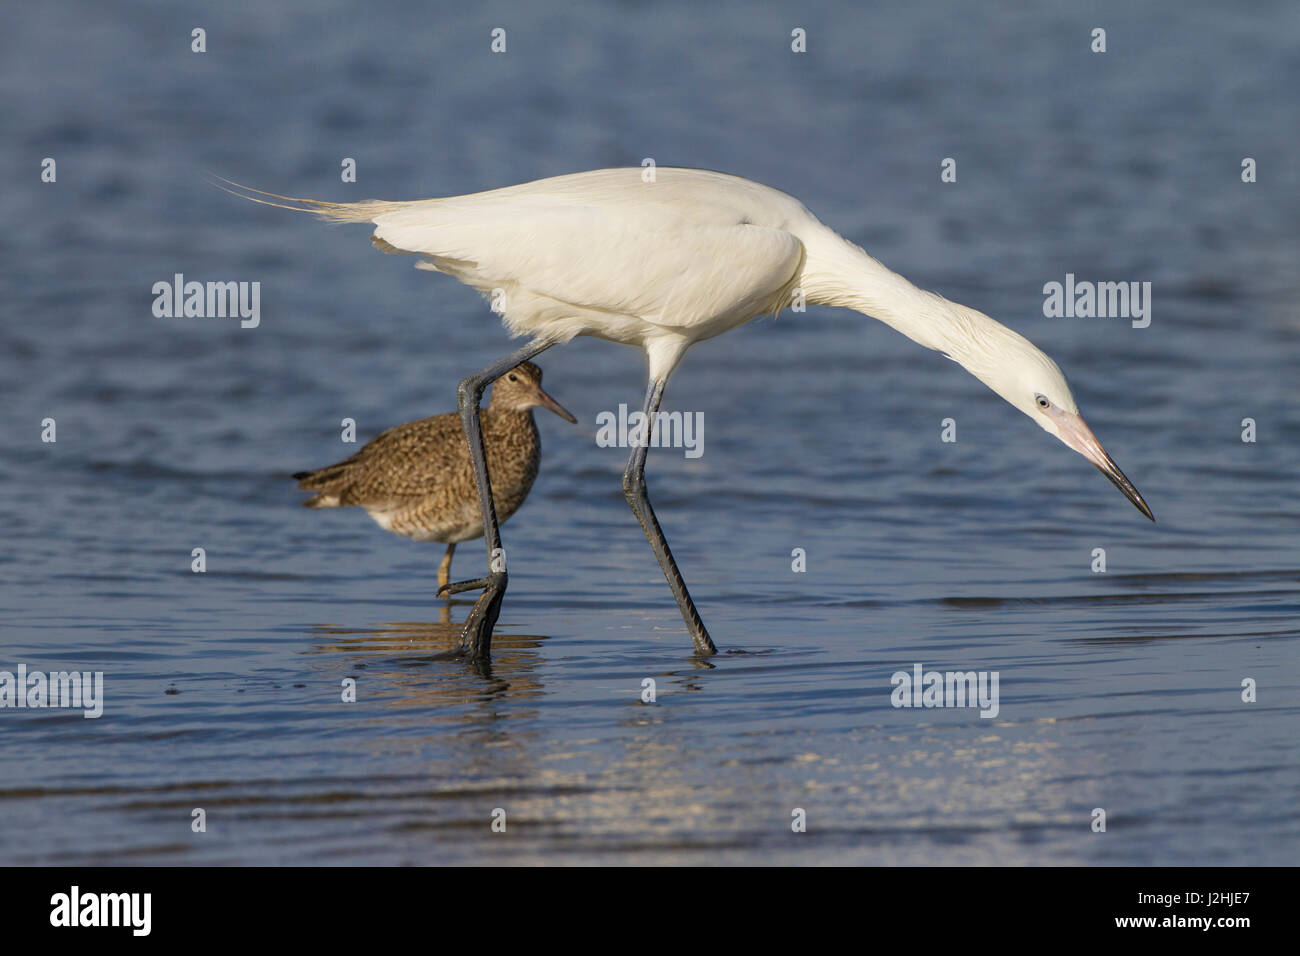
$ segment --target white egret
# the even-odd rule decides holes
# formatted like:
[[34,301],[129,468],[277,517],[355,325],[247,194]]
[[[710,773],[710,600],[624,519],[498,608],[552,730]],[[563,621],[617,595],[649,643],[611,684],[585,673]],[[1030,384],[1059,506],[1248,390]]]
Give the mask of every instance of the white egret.
[[[980,312],[918,288],[824,225],[795,198],[765,185],[713,171],[659,167],[650,178],[642,168],[600,170],[561,176],[473,194],[425,200],[335,203],[281,196],[228,183],[245,199],[310,213],[334,222],[373,223],[372,242],[384,252],[418,255],[417,267],[449,274],[492,298],[510,332],[530,338],[527,345],[459,383],[459,408],[474,467],[491,570],[486,578],[451,588],[484,588],[462,632],[462,649],[474,660],[486,660],[507,579],[502,553],[478,418],[480,396],[495,378],[552,346],[583,334],[641,348],[649,361],[644,421],[654,421],[670,376],[690,346],[789,305],[796,289],[809,304],[846,307],[873,317],[960,364],[1016,408],[1095,465],[1151,520],[1151,510],[1087,427],[1058,365],[1023,337]],[[716,653],[674,560],[647,495],[644,474],[647,445],[632,448],[622,486],[671,587],[699,655]]]

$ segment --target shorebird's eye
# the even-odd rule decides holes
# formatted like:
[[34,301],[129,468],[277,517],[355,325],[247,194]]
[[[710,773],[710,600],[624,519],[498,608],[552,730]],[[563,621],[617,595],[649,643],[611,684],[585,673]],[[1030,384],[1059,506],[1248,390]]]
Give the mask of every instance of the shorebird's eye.
[[1038,406],[1043,409],[1051,408],[1051,402],[1043,395],[1040,393],[1036,395],[1036,401]]
[[507,378],[511,381],[516,381],[518,380],[516,374],[512,373],[511,372]]

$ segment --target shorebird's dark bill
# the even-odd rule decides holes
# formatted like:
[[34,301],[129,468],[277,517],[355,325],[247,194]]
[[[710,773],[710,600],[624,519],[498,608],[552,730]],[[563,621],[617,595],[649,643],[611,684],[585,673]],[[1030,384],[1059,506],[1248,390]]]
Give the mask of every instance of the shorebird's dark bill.
[[549,410],[573,424],[578,424],[577,418],[570,413],[547,393],[539,387],[537,390],[537,397],[539,405]]

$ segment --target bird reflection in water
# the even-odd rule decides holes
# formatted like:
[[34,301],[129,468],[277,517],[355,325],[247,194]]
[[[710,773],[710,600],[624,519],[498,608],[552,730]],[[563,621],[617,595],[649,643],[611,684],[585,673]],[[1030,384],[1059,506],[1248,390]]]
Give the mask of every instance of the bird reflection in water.
[[[540,647],[550,636],[501,633],[498,637],[498,652],[491,661],[472,661],[467,673],[464,659],[458,652],[462,626],[451,621],[451,605],[440,608],[438,622],[380,622],[369,628],[317,625],[312,628],[314,640],[311,652],[346,655],[354,659],[352,666],[363,668],[369,680],[378,679],[400,691],[402,698],[391,701],[391,706],[432,706],[462,702],[470,695],[478,697],[485,693],[482,682],[465,683],[460,680],[447,680],[447,675],[462,676],[470,673],[490,681],[489,693],[541,693],[541,685],[533,673],[541,662]],[[429,669],[429,665],[443,662],[452,665],[445,673]],[[456,601],[457,606],[471,602]]]

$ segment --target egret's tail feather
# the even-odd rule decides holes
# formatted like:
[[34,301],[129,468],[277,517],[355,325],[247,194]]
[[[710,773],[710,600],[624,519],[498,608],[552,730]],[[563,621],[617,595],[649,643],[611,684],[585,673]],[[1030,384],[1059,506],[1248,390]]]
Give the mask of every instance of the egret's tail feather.
[[242,185],[213,174],[208,174],[213,185],[233,195],[260,204],[312,214],[331,222],[374,222],[378,216],[405,208],[411,203],[385,201],[372,199],[348,203],[335,203],[297,197],[289,197]]

